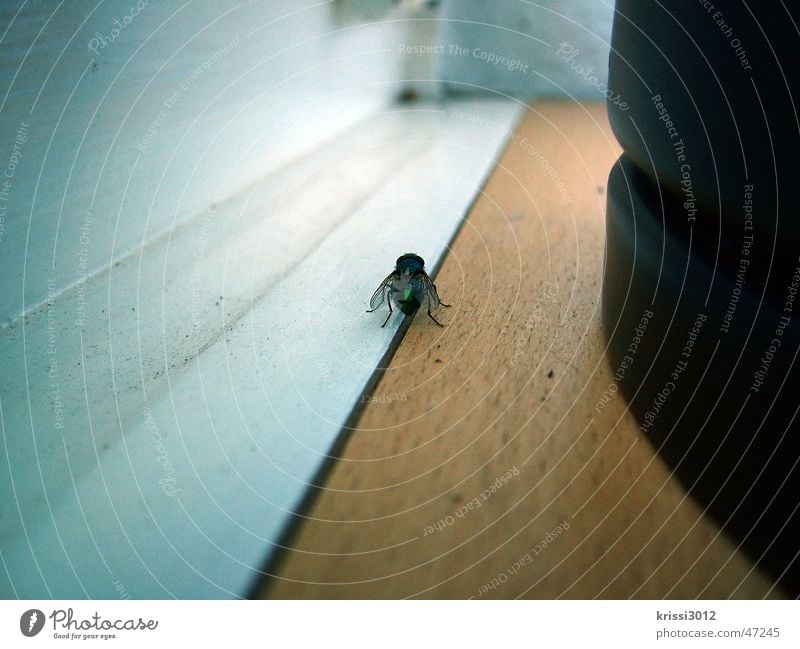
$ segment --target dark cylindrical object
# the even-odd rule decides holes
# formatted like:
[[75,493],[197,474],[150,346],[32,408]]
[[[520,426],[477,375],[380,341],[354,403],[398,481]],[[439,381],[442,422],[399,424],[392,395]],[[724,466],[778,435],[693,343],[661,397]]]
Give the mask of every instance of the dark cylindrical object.
[[610,59],[609,87],[625,101],[609,104],[609,115],[613,130],[628,156],[648,175],[681,199],[682,209],[669,217],[680,223],[697,226],[694,234],[707,247],[723,246],[740,236],[742,207],[749,189],[758,202],[757,218],[759,254],[776,257],[776,261],[796,257],[800,240],[800,218],[797,214],[800,186],[800,80],[796,70],[797,47],[800,43],[796,17],[789,16],[782,3],[688,2],[681,0],[617,0]]
[[799,196],[798,167],[800,143],[800,92],[788,53],[800,45],[796,24],[783,5],[711,3],[670,0],[617,0],[608,87],[623,100],[608,104],[612,126],[625,152],[611,173],[608,188],[606,264],[603,291],[603,319],[613,372],[645,434],[691,492],[746,549],[796,596],[800,591],[800,465],[800,430],[796,392],[800,381],[800,223],[794,211]]
[[[667,217],[661,210],[657,186],[624,155],[613,169],[608,183],[607,254],[603,294],[603,321],[610,340],[609,355],[612,369],[644,433],[694,496],[699,498],[725,529],[743,542],[757,560],[796,593],[800,592],[800,565],[793,561],[800,537],[800,513],[797,509],[800,490],[800,440],[797,423],[798,351],[800,347],[800,317],[791,318],[784,310],[784,302],[766,299],[757,286],[739,285],[736,276],[716,273],[712,262],[692,249],[692,239],[667,228],[668,214],[681,206],[667,203]],[[786,278],[787,298],[800,288],[800,267]]]

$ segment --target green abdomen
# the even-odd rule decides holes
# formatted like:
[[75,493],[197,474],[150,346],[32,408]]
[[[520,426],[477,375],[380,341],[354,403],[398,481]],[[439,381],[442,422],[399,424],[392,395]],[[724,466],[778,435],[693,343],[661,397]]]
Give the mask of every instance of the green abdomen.
[[408,286],[403,292],[402,300],[397,301],[402,312],[407,315],[412,315],[418,310],[421,304],[415,295],[413,289]]

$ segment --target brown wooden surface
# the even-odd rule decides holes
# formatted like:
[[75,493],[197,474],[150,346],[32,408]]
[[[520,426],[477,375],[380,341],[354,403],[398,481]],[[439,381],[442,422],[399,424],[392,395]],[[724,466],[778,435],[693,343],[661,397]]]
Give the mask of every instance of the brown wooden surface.
[[755,567],[686,494],[639,431],[619,392],[598,413],[597,404],[614,379],[605,358],[599,311],[604,242],[605,182],[620,150],[608,127],[604,106],[550,103],[529,108],[435,279],[443,300],[454,305],[437,313],[448,326],[441,330],[420,313],[413,322],[326,485],[281,561],[277,576],[266,583],[263,596],[282,598],[526,597],[531,598],[712,598],[782,596],[772,580]]

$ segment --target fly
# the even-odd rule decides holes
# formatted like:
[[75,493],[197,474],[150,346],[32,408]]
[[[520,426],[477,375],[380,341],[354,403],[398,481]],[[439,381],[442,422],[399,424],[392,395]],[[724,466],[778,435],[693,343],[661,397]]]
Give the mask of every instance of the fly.
[[381,327],[385,327],[393,313],[392,302],[406,315],[414,315],[423,304],[427,303],[427,312],[430,318],[438,325],[444,327],[433,315],[431,311],[436,309],[440,306],[450,307],[440,300],[436,287],[424,269],[424,260],[416,254],[407,253],[397,259],[395,268],[381,283],[372,296],[370,300],[368,313],[373,312],[386,301],[390,311]]

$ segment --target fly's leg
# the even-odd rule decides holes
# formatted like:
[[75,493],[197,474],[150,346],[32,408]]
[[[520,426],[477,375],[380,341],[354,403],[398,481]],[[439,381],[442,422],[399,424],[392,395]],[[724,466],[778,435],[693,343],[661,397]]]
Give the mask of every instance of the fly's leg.
[[389,307],[389,314],[388,314],[386,319],[382,325],[381,326],[382,328],[385,327],[389,320],[393,312],[391,304],[391,301],[388,301],[387,303]]
[[438,291],[435,284],[432,284],[434,291],[436,294],[438,301],[441,306],[448,307],[448,309],[451,305],[442,302],[438,295]]
[[432,314],[430,309],[430,305],[428,305],[428,310],[427,312],[429,316],[438,326],[443,327],[445,326],[437,320],[436,319]]
[[438,293],[434,284],[428,279],[429,287],[431,289],[426,296],[427,310],[428,315],[434,323],[441,327],[445,326],[435,318],[431,312],[431,304],[432,302],[431,291],[436,298],[436,304],[438,308],[438,305],[449,307],[451,305],[443,304],[439,298]]

